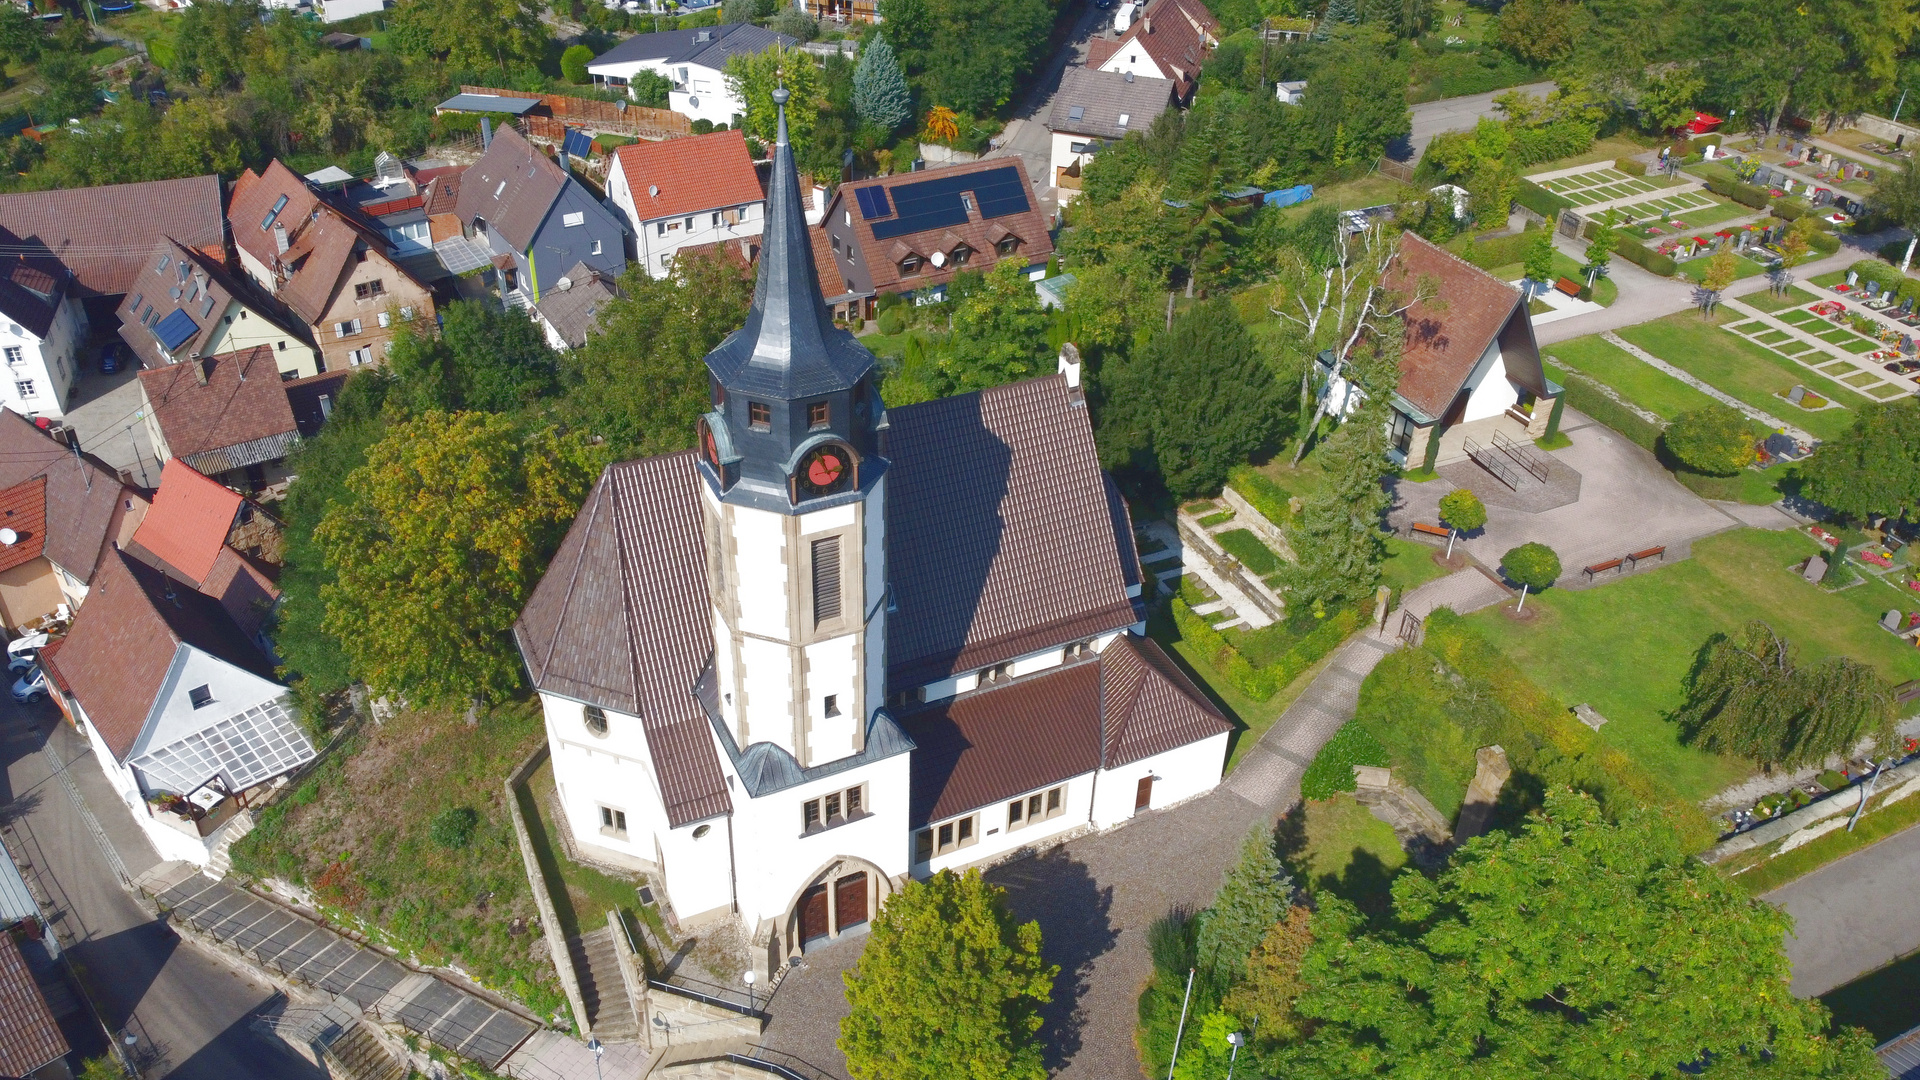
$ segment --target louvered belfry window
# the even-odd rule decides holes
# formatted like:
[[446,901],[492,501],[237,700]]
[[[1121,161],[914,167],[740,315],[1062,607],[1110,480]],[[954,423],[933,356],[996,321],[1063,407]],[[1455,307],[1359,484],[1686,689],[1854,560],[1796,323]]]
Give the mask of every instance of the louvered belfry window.
[[815,624],[839,617],[841,610],[840,537],[830,537],[812,542],[812,577]]

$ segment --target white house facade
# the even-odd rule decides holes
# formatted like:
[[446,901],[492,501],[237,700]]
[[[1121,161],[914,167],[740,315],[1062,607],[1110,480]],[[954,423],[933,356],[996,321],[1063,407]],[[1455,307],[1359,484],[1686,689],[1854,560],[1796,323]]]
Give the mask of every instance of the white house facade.
[[86,320],[79,302],[68,295],[66,274],[53,274],[32,264],[22,263],[8,268],[0,279],[0,360],[4,360],[4,378],[0,380],[0,405],[22,416],[61,418],[83,359],[77,355],[86,335]]
[[687,138],[632,144],[618,148],[607,181],[607,194],[634,238],[634,256],[654,279],[670,275],[674,260],[681,250],[734,242],[756,245],[767,223],[765,199],[742,133],[732,130]]
[[1229,725],[1141,631],[1140,574],[1124,503],[1098,466],[1077,371],[890,411],[876,393],[874,356],[828,318],[817,282],[796,174],[783,120],[773,170],[765,245],[748,322],[708,355],[712,410],[698,418],[699,450],[615,464],[602,475],[514,630],[542,698],[560,805],[578,845],[596,858],[648,873],[682,924],[738,919],[763,976],[813,945],[862,931],[878,907],[912,877],[981,862],[1077,830],[1103,828],[1211,789],[1221,776]]
[[597,84],[626,87],[643,70],[670,80],[669,108],[692,119],[731,125],[744,106],[728,87],[724,76],[728,58],[738,53],[760,53],[776,44],[792,47],[796,40],[745,22],[720,26],[635,35],[590,62],[587,69]]

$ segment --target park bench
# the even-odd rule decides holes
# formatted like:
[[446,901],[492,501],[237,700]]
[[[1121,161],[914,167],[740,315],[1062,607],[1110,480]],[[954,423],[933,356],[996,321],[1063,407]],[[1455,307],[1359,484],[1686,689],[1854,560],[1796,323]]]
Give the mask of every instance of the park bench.
[[1635,552],[1624,557],[1629,564],[1629,568],[1637,567],[1637,562],[1657,556],[1664,563],[1665,546],[1661,545]]
[[1561,276],[1554,284],[1553,289],[1570,297],[1577,298],[1582,287],[1579,283]]
[[1610,570],[1616,570],[1623,566],[1624,560],[1618,558],[1585,567],[1583,571],[1590,581],[1600,573]]
[[1445,527],[1416,521],[1410,525],[1410,533],[1427,535],[1445,539],[1451,536],[1450,530]]

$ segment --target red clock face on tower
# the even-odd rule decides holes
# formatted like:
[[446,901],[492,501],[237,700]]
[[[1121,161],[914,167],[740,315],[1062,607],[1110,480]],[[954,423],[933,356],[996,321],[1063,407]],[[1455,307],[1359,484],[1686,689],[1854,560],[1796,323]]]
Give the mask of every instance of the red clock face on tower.
[[802,494],[810,497],[831,494],[847,489],[852,484],[853,468],[847,449],[832,444],[819,447],[807,454],[800,464],[797,476],[798,484]]

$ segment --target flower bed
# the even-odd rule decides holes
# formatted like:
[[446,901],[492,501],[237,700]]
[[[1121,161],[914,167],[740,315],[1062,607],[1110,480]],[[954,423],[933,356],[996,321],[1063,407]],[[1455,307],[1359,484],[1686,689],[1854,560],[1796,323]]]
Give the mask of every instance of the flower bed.
[[1837,548],[1840,542],[1839,538],[1817,525],[1808,527],[1810,534],[1819,541],[1828,546]]

